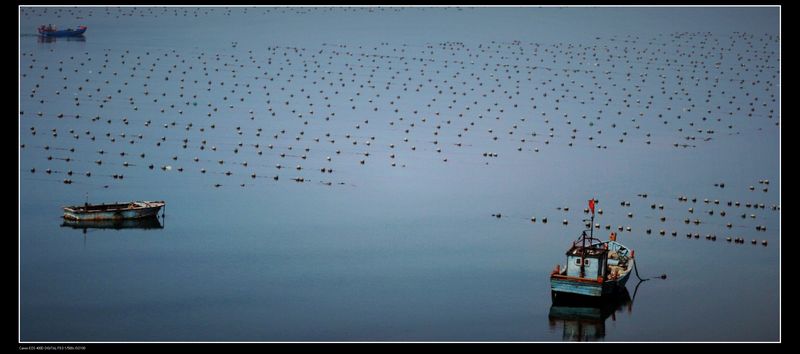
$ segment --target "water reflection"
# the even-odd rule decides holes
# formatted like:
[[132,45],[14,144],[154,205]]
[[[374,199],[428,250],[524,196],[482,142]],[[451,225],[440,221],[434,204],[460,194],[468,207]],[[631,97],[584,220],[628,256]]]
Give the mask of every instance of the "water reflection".
[[[605,322],[610,316],[612,321],[616,321],[616,313],[623,311],[632,312],[633,301],[627,289],[627,287],[610,298],[599,301],[589,302],[573,298],[560,298],[554,301],[549,312],[549,326],[552,331],[560,325],[563,329],[562,341],[599,341],[604,339],[606,334]],[[641,282],[636,285],[633,298],[635,299],[635,295]]]
[[86,41],[86,37],[82,36],[70,37],[53,37],[41,36],[37,36],[37,42],[40,43],[53,43],[59,41],[83,42],[85,42]]
[[64,219],[60,227],[69,227],[75,229],[82,229],[86,233],[88,229],[113,229],[117,230],[126,229],[163,229],[164,226],[159,218],[155,216],[146,218],[136,219],[108,220],[87,220],[81,221]]

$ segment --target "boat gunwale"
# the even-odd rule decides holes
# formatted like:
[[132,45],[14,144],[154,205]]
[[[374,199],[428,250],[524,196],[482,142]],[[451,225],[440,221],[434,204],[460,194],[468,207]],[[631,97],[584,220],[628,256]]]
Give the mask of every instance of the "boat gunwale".
[[602,280],[598,281],[597,279],[585,278],[570,276],[563,274],[551,274],[551,279],[557,279],[562,280],[579,282],[583,283],[596,284],[600,285],[607,281],[606,279],[600,278]]

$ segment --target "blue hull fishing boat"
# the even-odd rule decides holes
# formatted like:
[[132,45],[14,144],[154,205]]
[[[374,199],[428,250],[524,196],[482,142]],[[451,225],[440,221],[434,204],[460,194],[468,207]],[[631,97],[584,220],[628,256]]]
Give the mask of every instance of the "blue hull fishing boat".
[[57,30],[53,28],[49,28],[44,26],[38,28],[39,35],[47,37],[74,37],[83,36],[83,35],[87,28],[86,26],[80,26],[75,30],[71,29],[61,30]]
[[64,218],[68,220],[109,220],[138,219],[156,216],[159,210],[166,205],[164,201],[141,201],[137,202],[92,205],[87,203],[82,206],[70,206],[64,207]]
[[584,229],[581,235],[571,246],[566,253],[567,259],[566,266],[557,265],[550,276],[551,290],[551,295],[554,301],[558,298],[565,297],[591,299],[599,299],[614,295],[623,290],[634,266],[634,251],[616,241],[616,234],[612,232],[608,241],[602,241],[593,237],[594,213],[595,200],[590,200],[589,205],[592,215],[589,236]]

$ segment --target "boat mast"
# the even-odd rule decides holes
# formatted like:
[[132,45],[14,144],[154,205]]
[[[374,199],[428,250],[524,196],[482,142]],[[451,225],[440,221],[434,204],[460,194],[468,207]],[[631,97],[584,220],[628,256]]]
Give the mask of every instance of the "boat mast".
[[585,231],[583,231],[582,236],[581,258],[580,263],[580,276],[581,278],[585,277],[585,268],[584,264],[585,260],[585,246],[586,248],[585,241]]
[[[585,229],[582,234],[581,260],[580,269],[580,275],[582,278],[585,277],[585,260],[586,238]],[[589,207],[592,213],[591,217],[590,230],[590,243],[592,238],[593,240],[594,218],[595,215],[594,206],[595,203],[594,198],[589,200]]]
[[593,198],[589,201],[589,205],[591,210],[592,215],[591,215],[590,234],[590,238],[593,238],[593,232],[594,226],[593,228],[594,222],[594,218],[595,214],[594,207],[595,202]]

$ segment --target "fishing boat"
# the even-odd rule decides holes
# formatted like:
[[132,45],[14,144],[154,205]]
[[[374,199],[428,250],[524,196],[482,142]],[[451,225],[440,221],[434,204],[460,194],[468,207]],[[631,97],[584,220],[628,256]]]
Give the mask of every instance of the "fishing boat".
[[166,205],[164,201],[135,201],[134,202],[107,204],[96,204],[94,205],[86,203],[81,206],[68,206],[64,207],[64,219],[73,220],[108,220],[131,219],[136,219],[156,216],[159,210]]
[[70,28],[65,30],[58,30],[52,27],[47,27],[43,25],[38,28],[38,32],[41,36],[50,37],[73,37],[82,36],[86,30],[88,26],[80,26],[75,30]]
[[589,203],[592,215],[591,222],[589,226],[589,234],[584,230],[578,239],[574,241],[566,253],[567,259],[566,266],[557,265],[550,275],[551,295],[554,301],[560,297],[576,297],[591,300],[610,296],[620,292],[624,287],[635,265],[634,260],[634,251],[618,242],[615,232],[610,233],[609,240],[603,241],[593,237],[594,213],[595,202],[593,198]]

